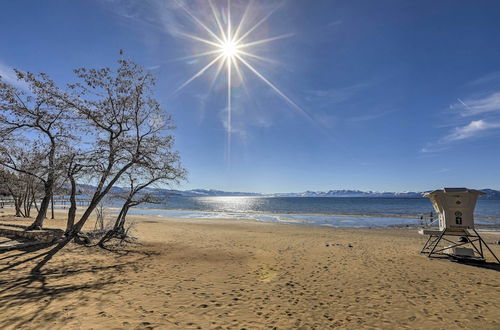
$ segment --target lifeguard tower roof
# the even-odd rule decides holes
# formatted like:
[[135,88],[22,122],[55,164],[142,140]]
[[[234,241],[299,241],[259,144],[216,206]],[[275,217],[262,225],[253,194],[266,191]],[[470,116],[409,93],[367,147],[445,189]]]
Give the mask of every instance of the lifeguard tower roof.
[[435,190],[434,191],[424,194],[424,197],[428,197],[432,195],[440,194],[445,193],[463,193],[465,192],[470,193],[474,193],[478,195],[484,195],[485,193],[479,190],[464,188],[445,188],[441,189]]

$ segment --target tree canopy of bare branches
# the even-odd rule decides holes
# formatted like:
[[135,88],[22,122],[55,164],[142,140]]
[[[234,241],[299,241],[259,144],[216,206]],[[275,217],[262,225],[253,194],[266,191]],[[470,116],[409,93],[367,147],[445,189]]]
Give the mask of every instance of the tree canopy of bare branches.
[[[61,96],[66,94],[45,74],[37,75],[16,70],[18,80],[25,82],[30,91],[24,91],[0,80],[0,140],[2,144],[2,157],[0,157],[0,164],[12,170],[36,177],[44,184],[44,195],[40,205],[39,212],[31,228],[41,229],[53,192],[58,170],[57,154],[61,152],[60,147],[63,142],[70,139],[71,111],[67,104],[61,101]],[[12,151],[17,148],[6,148],[7,141],[13,141],[19,145],[20,138],[29,136],[33,146],[37,148],[39,160],[43,160],[44,170],[37,174],[23,168],[12,155]]]
[[169,171],[171,180],[175,180],[182,172],[176,153],[171,152],[173,145],[173,136],[166,133],[173,128],[171,116],[167,115],[153,96],[154,76],[140,66],[130,61],[119,59],[118,68],[114,71],[108,68],[98,69],[87,69],[83,68],[75,70],[80,82],[70,85],[72,92],[70,96],[64,100],[73,110],[80,120],[85,120],[93,135],[89,145],[90,158],[93,162],[93,179],[96,183],[96,187],[90,203],[80,219],[75,225],[73,232],[79,232],[95,207],[125,173],[133,168],[149,167],[156,162],[159,154],[168,154],[173,160],[170,165]]
[[[116,227],[122,228],[126,213],[130,207],[149,200],[148,195],[142,193],[146,187],[158,184],[169,185],[185,178],[187,172],[181,167],[178,153],[173,150],[174,137],[170,132],[174,128],[171,117],[161,107],[154,96],[155,77],[135,62],[121,58],[114,70],[110,68],[93,69],[83,68],[75,69],[76,83],[68,84],[65,89],[60,88],[45,74],[36,75],[17,71],[18,78],[29,86],[28,92],[14,87],[0,80],[0,138],[7,146],[0,159],[0,163],[4,168],[34,177],[43,184],[44,194],[37,217],[32,227],[41,228],[58,177],[63,177],[70,185],[70,206],[65,240],[56,246],[47,256],[45,262],[80,232],[94,210],[115,185],[124,184],[130,187],[125,199],[123,216]],[[95,187],[90,194],[90,204],[76,220],[76,201],[77,185],[82,183]],[[20,155],[38,157],[43,170],[36,172],[21,166]],[[26,152],[18,146],[22,135],[39,149]]]

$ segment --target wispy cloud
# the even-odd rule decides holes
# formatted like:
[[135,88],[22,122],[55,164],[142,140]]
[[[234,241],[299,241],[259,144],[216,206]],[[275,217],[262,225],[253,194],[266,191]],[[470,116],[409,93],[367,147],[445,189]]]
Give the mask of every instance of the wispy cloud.
[[317,112],[315,113],[314,114],[314,120],[320,124],[323,128],[328,129],[334,127],[337,122],[337,120],[336,116],[335,116],[330,113],[321,112]]
[[333,27],[341,24],[344,22],[341,20],[336,20],[329,22],[327,25],[327,27]]
[[438,142],[434,143],[429,143],[419,151],[423,154],[433,155],[431,154],[435,153],[440,152],[445,150],[449,148],[449,146],[444,145],[441,143]]
[[328,89],[323,89],[311,90],[307,91],[306,100],[316,102],[320,102],[324,105],[328,105],[341,103],[347,101],[356,95],[364,89],[370,87],[371,83],[364,82],[349,86],[340,88]]
[[[186,37],[185,32],[195,29],[206,32],[196,21],[206,23],[207,27],[215,31],[217,30],[217,26],[213,19],[213,15],[210,4],[207,0],[151,0],[147,1],[127,0],[105,0],[98,2],[101,7],[113,13],[127,22],[134,21],[133,28],[147,28],[146,33],[150,33],[152,29],[176,37]],[[250,22],[258,16],[254,17],[258,8],[268,13],[271,8],[277,8],[275,3],[262,2],[260,3],[252,2],[250,6],[252,10],[248,13],[247,22]],[[230,5],[237,12],[243,12],[247,6],[247,2],[235,2]],[[218,2],[214,2],[214,6],[218,6]],[[226,19],[223,15],[222,19]]]
[[154,65],[146,67],[147,70],[157,70],[162,66],[158,65]]
[[443,137],[437,141],[433,143],[428,143],[427,146],[421,149],[421,152],[427,153],[436,152],[442,151],[448,149],[453,142],[469,139],[481,136],[496,129],[500,129],[500,122],[488,122],[483,119],[479,120],[475,120],[466,125],[456,127],[447,135]]
[[492,72],[485,75],[468,83],[467,85],[472,86],[482,85],[491,83],[492,82],[500,81],[500,71],[495,71],[497,72]]
[[99,3],[104,7],[104,8],[125,19],[148,25],[151,27],[160,28],[165,28],[165,32],[175,34],[176,30],[175,27],[178,23],[178,19],[171,15],[177,10],[186,6],[185,2],[180,0],[172,1],[160,1],[156,0],[144,2],[143,1],[139,2],[131,0],[106,0]]
[[12,84],[17,81],[16,77],[15,76],[15,72],[9,67],[1,63],[0,64],[0,75],[5,82]]
[[465,99],[463,100],[459,98],[456,103],[450,106],[451,109],[456,110],[463,116],[470,116],[487,113],[496,112],[500,112],[500,91],[498,92],[491,93],[482,97],[476,98]]
[[355,116],[347,119],[347,121],[354,122],[358,122],[369,121],[377,119],[385,116],[395,111],[392,110],[390,111],[385,111],[373,113],[365,114],[366,115]]
[[429,142],[426,147],[422,148],[420,152],[427,153],[437,152],[447,149],[461,141],[478,138],[500,131],[500,71],[495,71],[478,78],[464,85],[469,89],[472,89],[470,94],[464,97],[458,97],[454,103],[445,111],[446,115],[446,122],[443,122],[437,127],[442,130],[448,128],[447,134],[443,135],[434,142]]
[[231,137],[236,137],[240,140],[239,141],[245,144],[247,141],[249,136],[248,135],[248,130],[244,128],[246,126],[242,125],[237,121],[232,121],[230,126],[227,115],[228,109],[226,108],[219,112],[219,118],[221,123],[223,124],[225,131],[230,133]]
[[18,80],[15,71],[9,66],[0,62],[0,75],[3,81],[7,82],[8,84],[12,85],[21,89],[27,90],[28,89],[27,85],[23,82]]
[[464,126],[454,128],[453,132],[443,138],[443,141],[449,141],[449,142],[467,139],[472,138],[486,131],[498,128],[500,128],[500,122],[488,122],[483,119],[472,121],[468,124]]

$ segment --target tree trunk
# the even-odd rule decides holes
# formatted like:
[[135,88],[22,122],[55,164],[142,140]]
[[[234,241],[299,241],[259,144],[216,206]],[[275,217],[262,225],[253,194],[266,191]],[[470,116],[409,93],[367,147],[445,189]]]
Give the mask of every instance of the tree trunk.
[[29,218],[31,214],[32,201],[31,200],[27,195],[24,199],[23,203],[24,205],[24,214],[26,218]]
[[[49,251],[42,261],[32,270],[32,273],[38,273],[41,269],[54,255],[68,244],[81,230],[93,211],[97,206],[102,199],[109,191],[113,186],[114,184],[126,170],[132,166],[132,162],[122,168],[118,173],[111,181],[103,191],[99,190],[95,192],[93,197],[89,205],[78,222],[76,223],[66,236],[66,239],[59,243],[56,247]],[[47,207],[48,205],[48,200],[47,201]]]
[[[40,272],[41,268],[58,252],[68,244],[72,239],[76,237],[91,214],[104,195],[94,196],[89,206],[80,219],[67,234],[65,239],[56,245],[52,250],[48,251],[46,255],[43,260],[34,267],[31,271],[32,274],[36,274]],[[47,199],[47,203],[45,211],[47,210],[50,199]]]
[[32,187],[30,186],[28,186],[23,197],[24,215],[27,218],[29,218],[31,214],[32,201],[31,197],[31,193]]
[[55,218],[54,215],[54,197],[52,193],[51,198],[51,219],[53,220]]
[[78,233],[79,233],[90,216],[99,203],[114,185],[125,171],[132,166],[132,162],[122,167],[122,168],[114,177],[108,184],[104,190],[96,192],[93,197],[86,210],[80,219],[75,225],[73,229],[70,233],[70,236],[73,237]]
[[11,187],[7,185],[7,189],[8,189],[10,194],[12,197],[14,203],[15,211],[15,215],[16,217],[20,217],[22,216],[21,205],[22,207],[21,202],[19,198],[14,192]]
[[122,224],[125,216],[128,211],[128,209],[129,201],[127,200],[122,207],[121,211],[120,211],[119,215],[116,220],[115,223],[113,230],[117,230]]
[[30,230],[37,229],[42,229],[43,224],[49,205],[53,192],[53,188],[55,181],[55,174],[54,161],[56,149],[56,144],[55,140],[53,136],[49,135],[51,142],[51,146],[48,158],[49,162],[49,167],[48,172],[47,179],[44,183],[44,196],[40,205],[40,208],[36,218],[32,225],[31,225],[26,229]]
[[76,197],[76,184],[75,180],[71,175],[69,178],[71,183],[70,202],[70,207],[68,213],[68,217],[66,229],[66,233],[68,233],[73,229],[76,212],[77,208]]
[[98,244],[101,247],[103,247],[103,244],[109,240],[116,235],[119,229],[122,222],[122,218],[124,218],[124,214],[128,211],[126,211],[127,207],[126,206],[129,201],[127,200],[122,207],[116,219],[114,224],[113,229],[109,230],[101,239]]
[[42,229],[42,226],[50,203],[52,192],[52,183],[48,181],[44,184],[44,192],[45,194],[40,204],[40,206],[38,214],[33,224],[28,227],[28,230],[38,229]]
[[94,197],[89,204],[89,205],[80,219],[73,227],[73,228],[70,232],[70,236],[73,237],[78,233],[79,233],[90,216],[94,210],[98,205],[104,195],[105,194],[101,193],[97,195],[99,196],[94,196]]
[[35,207],[38,213],[39,210],[38,205],[36,201],[35,191],[33,188],[32,193],[32,202],[33,202]]
[[16,217],[21,217],[22,215],[20,201],[19,203],[18,199],[14,198],[15,214]]
[[116,218],[115,223],[113,227],[113,229],[109,230],[101,239],[98,244],[102,248],[104,244],[105,243],[114,237],[123,237],[125,234],[125,217],[126,217],[132,201],[131,199],[127,199],[123,205],[121,210],[120,211],[120,212]]
[[125,205],[124,205],[122,217],[121,218],[117,228],[116,229],[116,233],[120,235],[125,235],[125,231],[124,227],[126,219],[127,214],[130,208],[130,203]]

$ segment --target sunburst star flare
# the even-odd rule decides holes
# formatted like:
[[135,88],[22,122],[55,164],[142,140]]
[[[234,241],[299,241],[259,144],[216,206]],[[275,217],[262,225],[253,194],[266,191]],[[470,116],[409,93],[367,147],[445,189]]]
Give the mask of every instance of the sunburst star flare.
[[234,26],[231,19],[231,8],[229,0],[225,12],[222,10],[218,11],[211,0],[208,1],[213,16],[214,24],[218,27],[215,31],[197,17],[186,7],[182,7],[189,17],[206,32],[207,37],[200,36],[182,32],[180,35],[209,47],[207,51],[187,56],[180,59],[194,59],[206,57],[212,57],[207,64],[177,88],[175,92],[180,90],[202,75],[213,66],[217,67],[215,75],[210,86],[210,91],[222,68],[226,69],[227,89],[227,151],[226,155],[229,161],[231,147],[232,117],[232,76],[234,71],[245,89],[242,68],[246,69],[253,74],[261,81],[268,86],[297,111],[308,119],[314,121],[311,116],[287,96],[274,84],[253,66],[248,59],[250,58],[271,63],[276,63],[271,59],[252,53],[253,47],[292,36],[294,34],[285,34],[256,40],[250,39],[256,29],[269,19],[276,8],[267,13],[268,14],[245,30],[245,26],[251,7],[251,1],[246,7],[238,23]]

